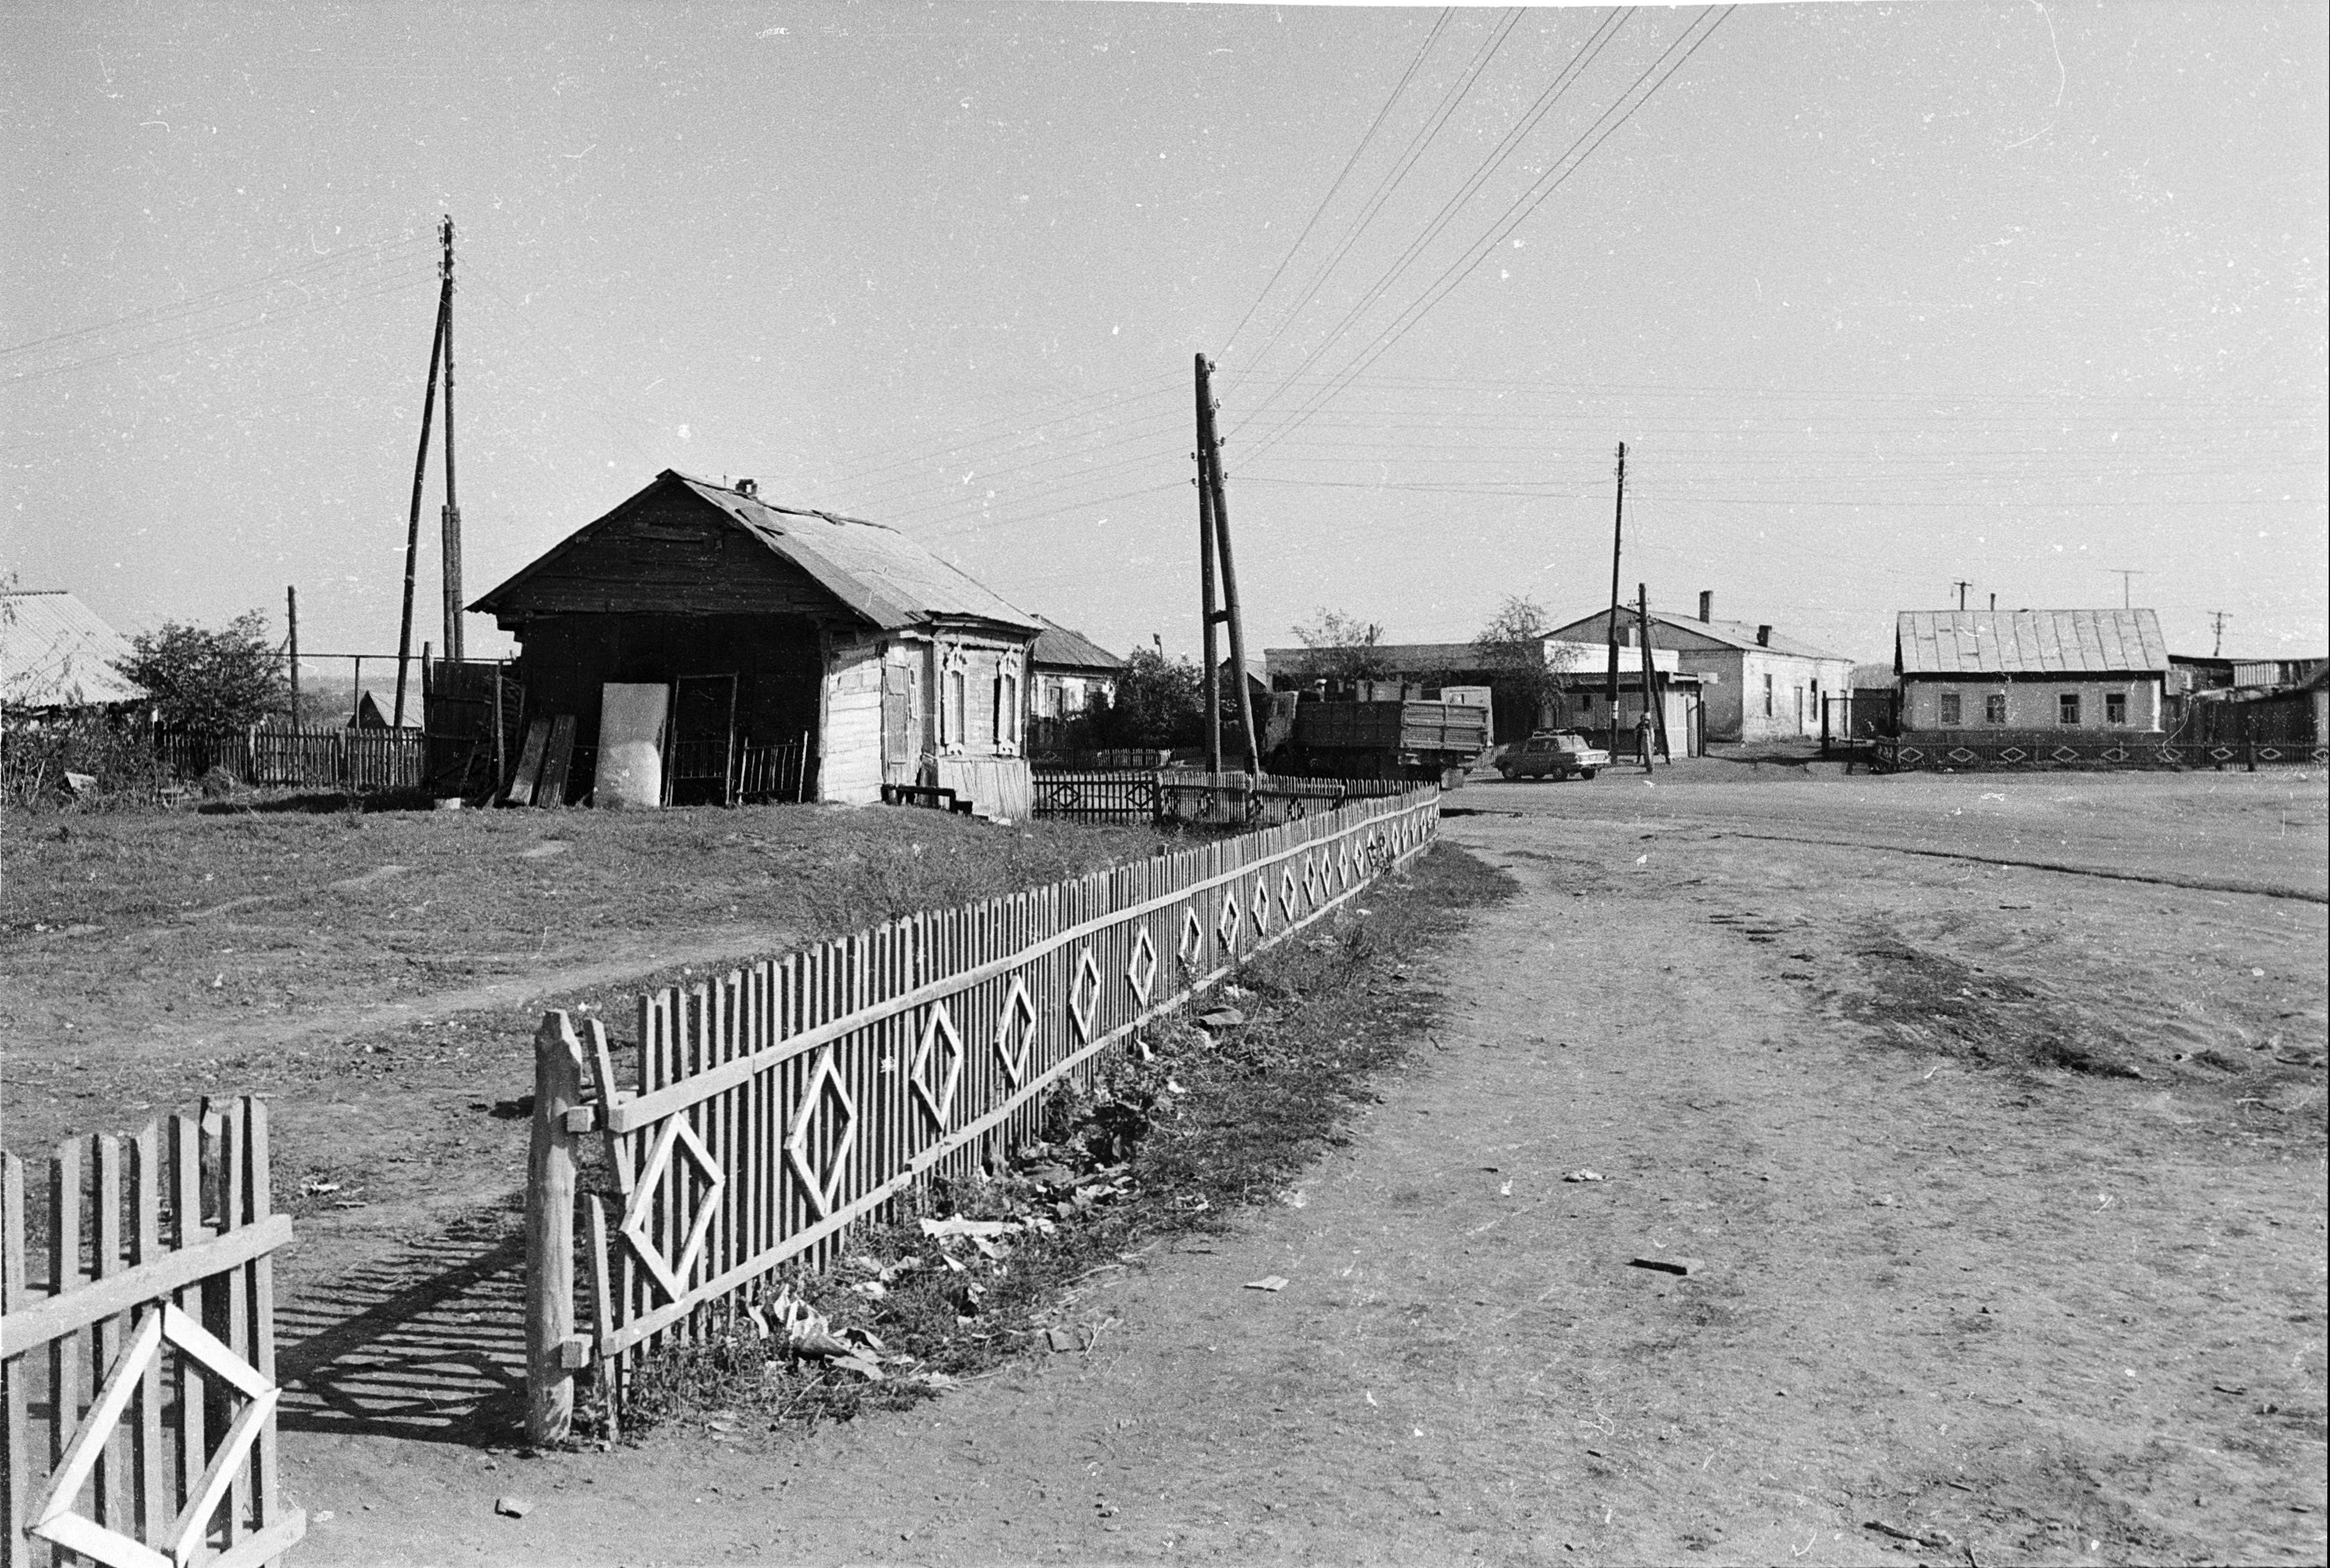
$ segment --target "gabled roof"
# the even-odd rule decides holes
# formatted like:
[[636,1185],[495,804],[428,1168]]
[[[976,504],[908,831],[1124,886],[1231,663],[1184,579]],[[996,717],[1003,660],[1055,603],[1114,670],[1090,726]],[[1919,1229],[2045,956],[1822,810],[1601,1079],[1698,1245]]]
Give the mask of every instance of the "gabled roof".
[[1105,651],[1079,633],[1039,615],[1036,618],[1045,628],[1032,646],[1029,655],[1031,666],[1037,669],[1084,670],[1115,671],[1123,670],[1127,660]]
[[0,702],[19,708],[68,708],[143,702],[148,695],[115,668],[118,661],[132,657],[131,644],[66,590],[9,592],[0,597]]
[[2171,665],[2155,611],[2147,609],[1989,612],[1901,612],[1897,618],[1897,666],[1904,675],[2164,673]]
[[985,620],[1036,632],[1040,622],[923,546],[889,527],[833,513],[777,506],[741,490],[667,469],[636,496],[562,542],[469,607],[491,613],[507,595],[553,560],[584,542],[594,530],[659,486],[676,486],[695,496],[773,553],[793,563],[851,611],[883,630],[898,630],[952,617]]
[[[1773,630],[1766,643],[1757,641],[1757,624],[1721,620],[1702,621],[1693,616],[1653,612],[1649,618],[1653,623],[1723,646],[1760,652],[1776,652],[1800,658],[1830,660],[1843,660],[1842,655],[1812,646]],[[1609,612],[1600,611],[1546,633],[1555,639],[1593,641],[1595,637],[1581,635],[1584,628],[1599,625]],[[1621,625],[1633,623],[1634,613],[1630,609],[1621,611]]]

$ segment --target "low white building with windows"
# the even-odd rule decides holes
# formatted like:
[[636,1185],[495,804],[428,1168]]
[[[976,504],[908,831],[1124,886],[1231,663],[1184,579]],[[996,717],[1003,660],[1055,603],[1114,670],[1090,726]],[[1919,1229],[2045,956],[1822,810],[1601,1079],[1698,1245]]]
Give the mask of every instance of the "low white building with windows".
[[2063,734],[2156,733],[2162,728],[2164,689],[2171,664],[2154,610],[2020,610],[2010,612],[1902,612],[1896,620],[1900,732],[1946,733],[1974,737],[1999,737],[2014,732]]
[[[1712,591],[1700,593],[1696,619],[1653,610],[1648,636],[1653,651],[1672,650],[1679,670],[1700,680],[1704,737],[1718,742],[1786,741],[1820,736],[1823,700],[1847,694],[1853,660],[1795,640],[1770,624],[1726,622],[1714,617]],[[1606,643],[1610,614],[1605,610],[1552,631],[1549,639],[1602,649]],[[1623,664],[1640,656],[1623,651],[1632,645],[1636,616],[1629,610],[1617,616]],[[1587,668],[1580,689],[1591,685],[1594,670],[1606,661],[1605,653]]]

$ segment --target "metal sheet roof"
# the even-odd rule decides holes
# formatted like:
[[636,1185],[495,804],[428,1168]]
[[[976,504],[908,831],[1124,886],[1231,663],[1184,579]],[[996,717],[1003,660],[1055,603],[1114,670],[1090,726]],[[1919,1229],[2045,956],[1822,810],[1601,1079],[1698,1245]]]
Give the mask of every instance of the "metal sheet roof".
[[1117,670],[1124,669],[1127,660],[1104,650],[1081,634],[1039,615],[1044,630],[1033,644],[1029,656],[1031,666],[1037,669],[1096,670]]
[[116,662],[131,657],[131,644],[67,591],[7,592],[0,619],[0,700],[13,708],[39,708],[92,707],[142,702],[148,694],[117,670]]
[[1897,618],[1897,665],[1904,675],[1985,675],[2166,672],[2170,662],[2155,612],[2149,609],[1989,612],[1901,612]]
[[969,616],[1039,632],[1042,623],[923,546],[889,527],[828,512],[783,508],[700,479],[668,470],[659,479],[675,480],[736,521],[775,552],[795,562],[843,603],[886,631],[911,626],[938,616]]

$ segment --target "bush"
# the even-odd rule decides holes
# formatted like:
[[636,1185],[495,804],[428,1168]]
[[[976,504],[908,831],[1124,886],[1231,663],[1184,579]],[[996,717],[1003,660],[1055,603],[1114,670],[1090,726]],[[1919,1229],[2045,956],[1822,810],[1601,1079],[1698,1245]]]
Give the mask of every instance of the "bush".
[[[83,809],[109,809],[152,802],[165,781],[149,731],[141,725],[124,723],[100,717],[87,717],[62,722],[28,725],[12,721],[0,737],[0,797],[9,808],[23,810],[44,804],[72,804]],[[68,774],[84,775],[95,783],[77,790],[67,778]]]

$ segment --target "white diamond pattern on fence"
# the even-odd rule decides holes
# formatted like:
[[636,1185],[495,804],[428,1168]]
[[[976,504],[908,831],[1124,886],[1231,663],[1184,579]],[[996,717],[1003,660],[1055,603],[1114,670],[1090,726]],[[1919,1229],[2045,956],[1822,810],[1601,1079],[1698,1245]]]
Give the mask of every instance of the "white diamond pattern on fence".
[[1217,928],[1226,956],[1234,956],[1240,928],[1241,910],[1235,888],[1225,888]]
[[[699,1257],[707,1231],[727,1182],[695,1130],[679,1116],[666,1120],[634,1184],[620,1230],[640,1261],[670,1298],[677,1299],[687,1293],[685,1281]],[[681,1154],[703,1181],[704,1188],[696,1199],[694,1217],[677,1259],[668,1258],[655,1244],[652,1230],[667,1173],[679,1184],[674,1198],[681,1200],[687,1186],[685,1172],[674,1167],[674,1152]],[[681,1201],[675,1203],[675,1214],[687,1205]]]
[[1193,974],[1202,970],[1206,946],[1206,932],[1194,907],[1186,908],[1178,955],[1185,972]]
[[[837,1194],[858,1136],[858,1110],[838,1069],[836,1051],[830,1046],[819,1054],[786,1144],[787,1155],[820,1218],[830,1214],[837,1205]],[[700,1240],[700,1231],[716,1200],[716,1192],[706,1192],[696,1234],[690,1237],[690,1259]]]
[[1068,1009],[1076,1030],[1078,1044],[1089,1044],[1093,1037],[1093,1016],[1100,998],[1102,984],[1097,964],[1088,945],[1078,955],[1075,976],[1069,987]]
[[993,1041],[1009,1083],[1017,1088],[1026,1081],[1030,1057],[1036,1039],[1037,1018],[1024,980],[1015,977],[997,1024]]
[[1271,918],[1271,896],[1269,885],[1265,878],[1257,874],[1249,889],[1249,912],[1257,935],[1267,934]]
[[[203,1551],[213,1515],[273,1413],[280,1392],[241,1356],[171,1303],[147,1311],[111,1370],[95,1402],[85,1414],[33,1512],[29,1534],[115,1568],[159,1563],[183,1566]],[[98,1464],[147,1369],[156,1362],[166,1341],[242,1397],[242,1407],[232,1418],[180,1514],[157,1549],[72,1511],[71,1503]]]
[[1128,961],[1125,974],[1138,1002],[1145,1006],[1150,1001],[1158,965],[1156,952],[1147,927],[1143,926],[1137,931],[1132,955]]
[[1299,889],[1292,867],[1282,871],[1279,893],[1283,917],[1290,923],[1299,917],[1300,905]]
[[914,1093],[932,1121],[934,1130],[943,1133],[948,1128],[964,1063],[964,1053],[961,1040],[943,1001],[934,1004],[923,1031],[911,1072]]

